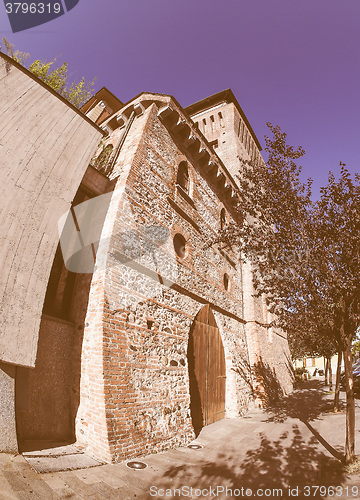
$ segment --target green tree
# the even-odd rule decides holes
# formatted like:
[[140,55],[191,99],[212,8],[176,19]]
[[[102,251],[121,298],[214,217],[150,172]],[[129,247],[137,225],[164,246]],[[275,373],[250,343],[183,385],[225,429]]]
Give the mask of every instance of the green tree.
[[309,212],[311,205],[311,180],[303,184],[300,179],[301,168],[295,162],[305,153],[301,147],[296,149],[286,144],[286,135],[279,128],[268,124],[273,137],[266,137],[266,150],[269,154],[268,163],[244,161],[238,180],[241,196],[236,207],[237,219],[235,223],[227,225],[219,235],[218,240],[238,250],[252,264],[254,283],[258,295],[265,295],[271,312],[276,314],[279,323],[286,325],[290,316],[308,304],[311,296],[307,283],[307,266],[310,261],[310,252],[311,244],[307,230],[310,225]]
[[[323,357],[326,361],[325,366],[325,385],[329,385],[331,391],[333,387],[332,380],[332,375],[331,358],[338,353],[339,348],[334,339],[333,324],[331,318],[331,311],[320,302],[307,304],[306,307],[299,307],[288,316],[286,327],[290,350],[295,359],[303,357]],[[340,371],[336,371],[336,378],[334,402],[334,408],[337,412],[339,408],[340,375]],[[328,366],[328,373],[326,370]]]
[[[2,38],[6,51],[7,55],[13,59],[20,64],[25,65],[26,60],[30,57],[29,53],[22,52],[16,49],[15,50],[15,45],[11,43],[4,37]],[[0,48],[1,50],[1,45]]]
[[321,197],[312,210],[312,219],[314,234],[312,255],[314,260],[315,280],[319,293],[326,303],[332,304],[333,329],[335,340],[342,350],[345,364],[346,398],[346,462],[354,461],[355,417],[355,407],[353,385],[352,360],[352,343],[360,323],[360,252],[358,242],[358,236],[360,228],[360,176],[356,173],[354,180],[346,168],[342,166],[338,181],[330,172],[327,186],[321,189]]
[[68,67],[66,62],[61,65],[60,67],[50,70],[53,65],[56,61],[56,59],[46,63],[36,60],[30,65],[28,69],[36,76],[58,93],[62,94],[63,90],[66,86],[67,78]]
[[63,92],[63,96],[72,103],[75,107],[80,108],[83,104],[89,100],[93,93],[93,87],[95,83],[96,79],[95,77],[91,82],[86,82],[83,76],[80,81],[76,83],[76,82],[71,83],[70,86],[64,88]]
[[[301,147],[296,149],[286,144],[286,134],[277,127],[268,124],[273,137],[265,137],[268,162],[244,162],[239,179],[241,197],[238,203],[236,222],[227,226],[220,234],[218,240],[238,249],[252,265],[254,285],[258,295],[266,296],[270,311],[276,315],[278,324],[293,334],[292,342],[302,344],[302,348],[330,357],[336,349],[343,353],[345,362],[346,394],[347,399],[345,460],[349,463],[354,460],[354,436],[355,422],[352,366],[351,343],[360,321],[360,258],[357,238],[360,227],[360,196],[359,175],[353,181],[348,171],[342,168],[339,182],[330,174],[328,184],[321,192],[321,199],[316,203],[311,202],[311,179],[304,183],[300,179],[301,169],[296,162],[305,153]],[[308,331],[296,325],[299,320],[308,326]]]
[[[95,77],[91,82],[86,82],[83,76],[79,82],[68,83],[68,65],[66,61],[61,65],[56,68],[56,57],[48,62],[37,60],[30,64],[28,68],[31,72],[46,84],[65,98],[78,109],[91,97],[94,91]],[[7,54],[19,63],[25,66],[25,63],[30,56],[29,54],[16,50],[14,44],[12,44],[3,36],[3,41]]]
[[357,356],[360,351],[360,340],[357,340],[357,341],[353,343],[352,348],[352,352],[353,356]]

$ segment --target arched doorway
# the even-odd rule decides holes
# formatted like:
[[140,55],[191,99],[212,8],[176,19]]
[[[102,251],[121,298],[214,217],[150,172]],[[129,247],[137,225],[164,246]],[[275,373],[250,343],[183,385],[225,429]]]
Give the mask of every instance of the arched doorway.
[[195,318],[190,331],[188,349],[188,357],[190,392],[190,406],[192,421],[197,436],[203,426],[208,425],[224,418],[225,416],[225,383],[226,379],[225,358],[223,346],[220,334],[212,311],[209,305],[205,305],[200,311]]
[[[81,236],[87,235],[89,218],[93,216],[95,206],[97,213],[91,228],[91,243],[72,255],[75,259],[68,258],[65,264],[63,249],[59,243],[54,259],[46,292],[40,325],[36,363],[34,368],[17,367],[15,405],[18,443],[20,452],[40,450],[76,442],[75,422],[80,400],[81,359],[84,327],[91,284],[94,258],[110,200],[111,192],[107,193],[105,198],[101,197],[102,192],[96,193],[86,186],[89,184],[97,186],[97,182],[103,181],[103,177],[94,170],[89,169],[74,199],[71,211],[72,217],[68,216],[67,222],[74,232],[66,234],[69,243],[76,242],[81,232],[77,217],[74,218],[73,209],[78,207],[84,229]],[[69,244],[65,248],[71,253],[73,247]]]

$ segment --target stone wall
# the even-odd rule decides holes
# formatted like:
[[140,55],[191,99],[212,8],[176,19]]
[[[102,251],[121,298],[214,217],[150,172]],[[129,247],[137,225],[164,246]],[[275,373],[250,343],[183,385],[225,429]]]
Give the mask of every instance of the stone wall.
[[11,59],[0,53],[0,159],[1,163],[0,176],[1,202],[0,209],[1,231],[0,260],[2,272],[0,278],[0,360],[24,366],[35,366],[38,336],[41,314],[47,283],[59,238],[57,224],[61,215],[68,210],[94,151],[102,135],[102,131],[83,116],[74,108]]
[[[250,364],[252,368],[254,397],[256,404],[263,405],[266,401],[279,397],[292,390],[293,378],[291,358],[285,333],[279,329],[268,327],[273,319],[268,311],[264,299],[256,296],[252,281],[252,273],[251,266],[245,261],[242,265],[243,289],[243,316],[249,351]],[[241,173],[242,160],[248,160],[252,158],[259,161],[263,161],[260,154],[261,148],[243,111],[233,96],[232,92],[228,90],[205,99],[201,102],[190,106],[187,110],[199,129],[213,146],[216,153],[236,180]]]
[[[98,250],[98,268],[93,277],[85,328],[82,365],[81,399],[77,422],[77,438],[95,455],[107,461],[113,461],[188,443],[194,436],[189,410],[190,404],[187,346],[190,328],[197,313],[207,302],[212,305],[224,346],[227,369],[226,392],[226,412],[229,417],[244,414],[252,400],[251,378],[242,307],[242,284],[241,269],[215,247],[207,247],[208,240],[219,230],[221,202],[201,170],[184,149],[179,148],[171,135],[157,117],[158,107],[154,104],[135,120],[124,143],[113,176],[119,176],[103,231],[103,241]],[[190,197],[185,196],[176,185],[177,168],[181,161],[187,161],[191,180]],[[157,227],[169,231],[160,248],[153,248],[146,229]],[[174,254],[173,238],[176,233],[183,234],[187,243],[186,256],[182,259]],[[225,272],[229,275],[231,285],[228,291],[224,290],[223,277]],[[135,251],[139,241],[143,251],[141,255]],[[124,263],[124,254],[133,257]],[[151,247],[156,255],[151,255]]]
[[[263,301],[253,297],[251,269],[247,263],[240,262],[231,251],[210,243],[220,230],[222,210],[230,220],[238,188],[233,178],[239,170],[240,154],[251,155],[256,142],[251,131],[243,135],[241,121],[248,123],[234,102],[225,102],[212,121],[212,110],[204,113],[213,124],[211,129],[196,127],[184,110],[170,97],[143,93],[102,125],[109,133],[100,147],[112,144],[115,164],[104,170],[111,181],[90,169],[82,180],[86,198],[107,193],[95,200],[105,217],[99,242],[89,239],[84,253],[94,241],[97,252],[95,268],[77,275],[65,319],[43,315],[36,369],[18,368],[18,396],[16,401],[20,433],[24,439],[70,439],[75,427],[76,439],[98,458],[110,462],[188,443],[195,436],[190,410],[192,397],[189,381],[188,350],[189,333],[199,312],[209,303],[222,340],[226,364],[225,408],[227,417],[242,416],[253,403],[263,404],[268,396],[277,396],[291,389],[287,342],[282,332],[267,328],[268,314]],[[16,269],[21,303],[10,297],[15,306],[4,308],[4,326],[21,306],[32,315],[21,314],[9,330],[15,336],[10,340],[4,335],[3,359],[27,366],[34,364],[41,313],[47,282],[57,243],[56,224],[59,216],[81,201],[75,195],[100,132],[35,80],[4,58],[0,82],[8,104],[4,114],[14,110],[5,123],[3,144],[8,147],[9,155],[3,170],[9,177],[14,200],[21,196],[26,210],[12,213],[11,204],[4,209],[5,221],[14,216],[14,237],[5,256],[14,260],[8,276],[10,284]],[[0,408],[0,417],[8,429],[7,442],[14,441],[14,405]],[[178,186],[178,166],[186,162],[189,176],[189,189]],[[15,372],[3,370],[2,387],[14,392]],[[175,253],[174,237],[181,234],[185,242],[184,255]],[[12,143],[20,150],[23,143],[26,147],[14,170],[10,168],[11,159],[17,158]],[[18,88],[19,82],[26,86],[22,101],[14,97],[8,88]],[[28,109],[19,131],[13,125],[19,109]],[[17,240],[25,256],[13,251]],[[21,322],[27,318],[29,328],[25,335]],[[30,129],[31,121],[39,120],[39,128]],[[63,270],[63,286],[69,270]],[[217,139],[216,150],[209,142]],[[46,251],[40,245],[44,238]]]
[[[84,326],[92,275],[90,267],[87,274],[70,273],[64,264],[60,248],[58,248],[49,280],[40,327],[36,364],[34,368],[18,367],[16,375],[16,412],[18,443],[21,451],[53,446],[57,444],[67,444],[75,441],[75,421],[80,399],[80,380],[81,370],[80,366]],[[109,179],[89,166],[73,202],[75,209],[82,203],[97,195],[102,195],[111,189]]]
[[73,345],[73,323],[50,317],[43,317],[39,337],[37,361],[34,369],[19,367],[17,371],[16,382],[17,386],[16,397],[16,410],[18,439],[22,448],[26,447],[26,441],[64,442],[72,438],[70,420],[72,372],[71,354]]

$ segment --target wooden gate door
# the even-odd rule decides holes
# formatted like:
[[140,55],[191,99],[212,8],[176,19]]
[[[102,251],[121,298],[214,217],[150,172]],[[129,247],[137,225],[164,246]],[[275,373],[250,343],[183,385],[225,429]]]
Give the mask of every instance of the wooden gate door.
[[213,314],[209,305],[203,307],[196,317],[190,331],[188,350],[188,357],[190,384],[190,394],[191,402],[190,407],[193,424],[195,431],[198,431],[204,426],[215,422],[225,417],[225,381],[226,377],[225,366],[225,358],[223,346],[220,334]]

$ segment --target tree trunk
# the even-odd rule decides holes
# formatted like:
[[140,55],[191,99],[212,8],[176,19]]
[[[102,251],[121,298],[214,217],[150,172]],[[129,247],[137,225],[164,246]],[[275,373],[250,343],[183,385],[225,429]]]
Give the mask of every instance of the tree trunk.
[[329,385],[328,384],[328,358],[324,357],[324,363],[325,379],[325,386]]
[[342,356],[342,352],[340,349],[338,352],[338,358],[336,374],[335,392],[334,401],[334,411],[339,411],[340,407],[339,408],[340,388],[340,382],[341,368]]
[[352,359],[351,344],[351,340],[350,339],[346,344],[344,352],[345,373],[346,387],[346,432],[345,455],[345,463],[352,463],[355,459],[354,445],[355,443],[355,406],[353,384]]
[[327,358],[328,371],[329,381],[329,390],[331,391],[333,387],[332,375],[332,371],[331,358]]

